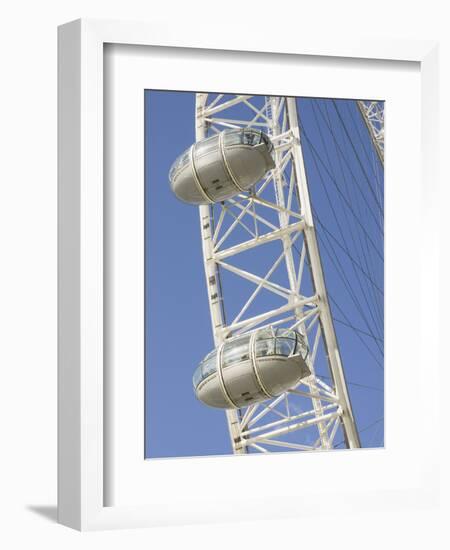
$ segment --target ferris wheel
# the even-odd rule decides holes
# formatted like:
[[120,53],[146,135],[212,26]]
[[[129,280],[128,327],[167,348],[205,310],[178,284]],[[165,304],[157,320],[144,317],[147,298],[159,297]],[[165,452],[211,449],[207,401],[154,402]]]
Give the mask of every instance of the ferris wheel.
[[[182,201],[199,205],[200,225],[207,290],[215,348],[209,352],[194,373],[194,389],[198,398],[207,405],[225,409],[233,453],[268,452],[284,450],[314,451],[332,449],[338,433],[347,448],[359,448],[361,444],[351,404],[324,276],[305,166],[301,131],[295,98],[197,93],[196,98],[196,142],[174,162],[170,175],[172,189]],[[376,102],[357,102],[379,157],[383,161],[384,141],[382,111]]]

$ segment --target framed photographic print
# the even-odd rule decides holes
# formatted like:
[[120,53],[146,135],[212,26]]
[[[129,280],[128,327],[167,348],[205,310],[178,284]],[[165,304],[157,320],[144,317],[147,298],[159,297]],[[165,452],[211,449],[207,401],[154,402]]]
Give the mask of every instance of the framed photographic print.
[[300,451],[383,446],[384,421],[383,308],[383,164],[384,102],[145,90],[146,157],[145,211],[146,375],[146,458],[173,457],[296,450]]
[[428,291],[436,276],[427,260],[426,231],[406,239],[419,216],[433,216],[429,193],[432,184],[436,114],[432,93],[437,70],[434,43],[297,41],[279,47],[249,35],[234,42],[218,36],[193,42],[181,32],[176,39],[151,25],[82,20],[61,27],[59,34],[59,305],[59,517],[62,524],[87,529],[302,516],[337,497],[344,507],[372,510],[409,505],[428,506],[435,501],[438,479],[424,474],[436,459],[433,445],[417,448],[414,434],[429,427],[436,410],[426,406],[433,386],[421,384],[424,363],[430,380],[437,372],[436,332],[427,320],[438,303]]

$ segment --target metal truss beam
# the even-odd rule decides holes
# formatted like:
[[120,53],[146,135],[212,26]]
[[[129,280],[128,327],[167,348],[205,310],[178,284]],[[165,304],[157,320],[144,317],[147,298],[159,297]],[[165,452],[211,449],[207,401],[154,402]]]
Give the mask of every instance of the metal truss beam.
[[[330,448],[340,426],[348,448],[357,448],[360,444],[349,398],[329,305],[311,210],[308,186],[304,165],[295,98],[243,96],[197,94],[196,117],[196,140],[203,139],[219,128],[230,127],[258,127],[270,136],[274,145],[275,169],[248,193],[243,193],[221,204],[200,206],[200,222],[206,280],[215,345],[219,346],[229,336],[251,331],[268,324],[293,327],[302,332],[306,339],[312,337],[308,360],[311,376],[297,387],[269,401],[226,412],[233,451],[238,454],[252,451],[269,452],[269,448],[308,451]],[[227,322],[227,296],[222,293],[221,277],[226,273],[231,277],[255,285],[255,289],[244,299],[233,321]],[[282,252],[274,256],[267,273],[251,272],[234,264],[235,257],[254,251],[267,257],[277,241]],[[271,293],[284,303],[277,308],[255,311],[257,301],[262,290]],[[332,387],[324,383],[315,372],[320,349],[332,381]],[[284,272],[283,284],[274,280],[274,272]],[[231,237],[235,241],[230,247],[225,245]],[[307,292],[305,284],[307,276],[310,282]],[[313,438],[310,430],[316,430]],[[249,317],[250,305],[253,312]]]

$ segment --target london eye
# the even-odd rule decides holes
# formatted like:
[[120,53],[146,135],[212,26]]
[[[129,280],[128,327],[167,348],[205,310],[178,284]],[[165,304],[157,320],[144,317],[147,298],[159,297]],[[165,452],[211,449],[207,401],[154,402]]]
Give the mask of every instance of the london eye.
[[[383,102],[353,101],[370,136],[365,146],[355,146],[352,136],[356,135],[338,102],[332,100],[334,121],[341,125],[339,134],[333,130],[333,120],[326,99],[311,106],[307,115],[317,123],[316,144],[307,132],[296,98],[198,93],[196,97],[196,141],[174,161],[169,177],[172,190],[179,199],[199,209],[204,268],[214,348],[205,350],[204,361],[192,366],[194,395],[206,406],[225,409],[232,450],[235,454],[289,450],[308,451],[361,447],[361,427],[357,425],[349,387],[356,382],[348,381],[336,328],[337,322],[352,330],[353,337],[358,338],[382,370],[383,318],[382,263],[382,166],[384,162],[384,129]],[[339,246],[355,276],[349,282],[342,262],[335,258],[333,266],[341,277],[353,311],[360,321],[351,319],[339,299],[328,291],[323,255],[331,256]],[[323,186],[323,194],[337,223],[331,229],[325,225],[315,209],[310,186],[310,172]],[[359,171],[367,175],[371,169],[369,188],[363,190]],[[353,147],[354,158],[350,162],[343,156],[343,148]],[[323,135],[329,133],[329,146]],[[377,429],[384,419],[376,420]]]

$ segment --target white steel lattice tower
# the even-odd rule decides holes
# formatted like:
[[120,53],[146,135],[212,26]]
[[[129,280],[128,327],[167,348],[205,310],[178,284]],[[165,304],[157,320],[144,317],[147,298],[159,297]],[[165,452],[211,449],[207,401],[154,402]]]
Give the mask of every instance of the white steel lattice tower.
[[[358,448],[360,444],[349,397],[326,290],[312,214],[295,98],[212,94],[199,93],[196,97],[196,141],[228,128],[252,127],[263,131],[272,138],[275,166],[249,193],[241,193],[223,202],[199,207],[204,261],[214,341],[218,347],[229,337],[249,332],[263,326],[277,326],[297,329],[307,340],[310,352],[307,361],[311,374],[292,389],[273,399],[236,410],[227,410],[226,414],[234,453],[263,452],[286,449],[303,450],[331,449],[338,432],[348,448]],[[246,294],[238,289],[239,283],[231,281],[226,288],[224,277],[252,286]],[[268,264],[261,273],[262,262],[244,263],[243,258],[256,258],[255,253]],[[318,361],[324,362],[328,375],[327,380],[317,374]]]
[[374,101],[358,100],[357,104],[370,135],[372,142],[382,165],[384,165],[384,102]]

